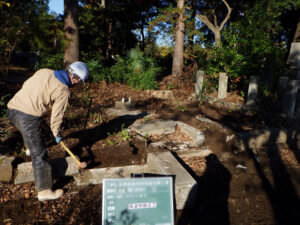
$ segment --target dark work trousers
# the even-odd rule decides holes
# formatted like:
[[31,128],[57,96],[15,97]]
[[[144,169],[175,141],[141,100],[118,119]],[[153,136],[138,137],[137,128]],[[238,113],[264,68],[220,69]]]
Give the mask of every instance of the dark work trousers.
[[27,114],[17,110],[9,109],[7,111],[8,118],[19,130],[22,134],[25,146],[30,150],[33,170],[34,174],[35,182],[37,191],[41,191],[47,189],[52,189],[52,173],[50,163],[49,165],[46,149],[42,139],[42,132],[41,127],[43,122],[43,118]]

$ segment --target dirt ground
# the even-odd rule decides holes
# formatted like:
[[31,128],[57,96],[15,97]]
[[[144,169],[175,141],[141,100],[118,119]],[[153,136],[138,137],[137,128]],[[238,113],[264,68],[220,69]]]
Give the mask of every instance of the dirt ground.
[[[152,113],[150,117],[143,120],[164,119],[170,119],[184,122],[205,132],[205,146],[214,153],[204,158],[198,157],[176,157],[197,181],[198,187],[195,207],[174,212],[176,224],[207,225],[255,225],[285,225],[300,224],[300,152],[295,146],[283,145],[269,145],[257,150],[259,161],[250,151],[238,151],[233,145],[231,141],[226,142],[226,138],[235,133],[270,127],[277,127],[284,128],[285,124],[268,114],[260,113],[249,114],[237,112],[205,103],[200,104],[191,96],[194,90],[193,84],[187,81],[178,89],[173,89],[175,100],[163,100],[155,98],[144,91],[136,91],[125,85],[117,84],[107,84],[103,82],[99,84],[89,84],[72,89],[72,96],[65,117],[63,133],[64,141],[69,148],[92,168],[142,164],[146,161],[147,152],[167,150],[149,147],[135,135],[126,133],[126,128],[135,121],[106,115],[105,110],[114,106],[115,101],[131,97],[136,104],[136,108]],[[100,224],[102,208],[102,185],[92,185],[81,187],[76,186],[72,176],[54,180],[54,188],[63,188],[65,193],[62,198],[54,201],[39,202],[36,197],[34,183],[18,185],[12,183],[0,183],[0,224]],[[4,117],[0,122],[0,155],[15,156],[14,168],[21,162],[30,161],[30,157],[25,157],[22,139],[18,132]],[[44,136],[50,158],[57,158],[67,156],[63,149],[55,143],[48,126],[49,122],[49,114],[45,118]],[[14,83],[3,83],[1,87],[1,96],[8,94],[9,99],[21,86]],[[185,140],[185,136],[178,129],[174,134],[167,136],[149,137],[151,141],[164,140]],[[242,99],[235,95],[228,95],[227,101],[243,103]],[[211,124],[199,121],[196,116],[203,116],[215,122]]]

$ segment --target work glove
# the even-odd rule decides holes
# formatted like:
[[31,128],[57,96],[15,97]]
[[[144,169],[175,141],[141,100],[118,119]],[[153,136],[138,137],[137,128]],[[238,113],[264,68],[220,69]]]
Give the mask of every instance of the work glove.
[[55,137],[55,140],[58,145],[62,139],[60,136],[56,136],[58,137]]

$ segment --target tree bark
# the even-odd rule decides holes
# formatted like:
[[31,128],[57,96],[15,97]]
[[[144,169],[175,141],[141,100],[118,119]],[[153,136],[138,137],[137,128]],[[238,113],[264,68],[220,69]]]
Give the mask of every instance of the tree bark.
[[175,77],[180,77],[182,73],[183,65],[184,42],[184,34],[185,30],[184,17],[184,4],[185,0],[177,0],[177,8],[180,10],[179,17],[177,24],[177,27],[175,37],[175,44],[173,57],[172,72],[172,76]]
[[68,44],[65,50],[64,57],[64,62],[66,66],[73,62],[78,61],[79,59],[79,42],[78,21],[78,0],[64,0],[64,34],[68,41]]
[[112,21],[109,21],[108,24],[107,39],[107,45],[106,56],[106,60],[109,60],[111,58],[112,54]]

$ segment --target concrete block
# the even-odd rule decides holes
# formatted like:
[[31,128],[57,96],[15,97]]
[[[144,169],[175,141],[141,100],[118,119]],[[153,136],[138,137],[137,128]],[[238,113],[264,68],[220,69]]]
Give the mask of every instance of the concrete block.
[[199,146],[203,145],[205,138],[205,134],[201,131],[193,127],[182,122],[178,121],[177,124],[185,134],[187,134],[197,146]]
[[120,109],[126,110],[130,110],[134,109],[135,105],[135,104],[134,102],[130,102],[116,101],[115,104],[115,108]]
[[152,153],[149,153],[147,162],[148,164],[148,172],[156,174],[165,175],[175,175],[175,189],[176,207],[178,211],[184,208],[188,208],[193,206],[195,202],[193,202],[193,195],[196,194],[195,187],[197,187],[197,183],[194,179],[173,156],[170,152],[165,152],[156,155]]
[[153,91],[151,92],[152,96],[153,96],[160,99],[166,99],[171,100],[175,99],[172,91],[160,90],[155,90],[157,91]]
[[132,110],[130,111],[126,109],[122,109],[108,108],[105,112],[109,115],[113,116],[117,116],[124,117],[126,119],[132,119],[136,120],[137,119],[142,118],[148,115],[148,113],[147,112],[143,112],[139,110]]
[[0,182],[10,182],[12,178],[12,171],[13,173],[12,162],[14,161],[15,157],[7,157],[3,156],[5,157],[1,157],[0,170]]
[[102,183],[104,178],[130,178],[132,174],[142,173],[161,175],[170,175],[175,176],[175,190],[176,206],[178,210],[194,205],[193,204],[191,196],[195,194],[195,188],[197,185],[196,181],[193,178],[183,167],[175,158],[170,152],[164,152],[158,154],[148,153],[147,163],[144,165],[137,165],[118,167],[104,168],[85,170],[80,174],[75,175],[74,178],[77,184],[77,185],[81,185],[98,184]]
[[[79,173],[79,171],[76,166],[76,162],[70,157],[66,157],[68,158],[62,158],[49,160],[50,165],[51,163],[52,170],[52,174],[53,178],[57,178],[65,176],[71,176],[75,175]],[[15,184],[21,184],[23,183],[34,182],[34,176],[32,166],[32,162],[28,162],[26,163],[22,163],[17,166],[17,175],[15,179]]]
[[153,121],[145,123],[141,123],[137,124],[135,123],[129,128],[132,130],[143,135],[147,135],[166,134],[174,133],[177,122],[170,120],[157,120]]
[[103,168],[91,169],[87,170],[83,170],[81,174],[78,174],[74,176],[75,181],[77,185],[81,186],[84,185],[95,184],[99,184],[103,182],[103,179],[116,178],[130,178],[131,174],[138,173],[143,173],[147,172],[148,165],[132,165],[130,166],[117,167]]

